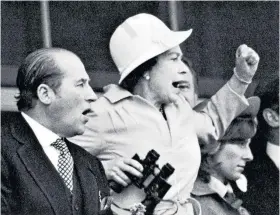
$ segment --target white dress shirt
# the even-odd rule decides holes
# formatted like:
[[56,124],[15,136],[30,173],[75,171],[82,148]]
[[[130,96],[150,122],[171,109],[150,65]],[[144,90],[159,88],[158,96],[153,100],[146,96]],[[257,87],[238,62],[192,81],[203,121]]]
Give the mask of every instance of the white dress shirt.
[[38,141],[41,145],[45,153],[49,159],[56,169],[58,172],[58,157],[60,153],[59,150],[55,149],[51,144],[56,141],[60,137],[56,134],[39,123],[26,114],[22,112],[21,113],[22,115],[29,125],[33,131]]
[[279,146],[271,143],[269,142],[267,142],[267,146],[266,151],[267,154],[274,163],[279,170]]

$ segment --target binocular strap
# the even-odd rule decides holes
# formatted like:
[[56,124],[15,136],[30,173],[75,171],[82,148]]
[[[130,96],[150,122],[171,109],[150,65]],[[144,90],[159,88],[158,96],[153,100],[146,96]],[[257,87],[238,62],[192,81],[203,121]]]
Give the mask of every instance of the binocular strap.
[[[112,202],[111,206],[112,211],[116,213],[117,214],[128,215],[135,214],[139,214],[137,213],[133,213],[133,211],[132,210],[128,208],[124,208],[120,206],[114,202]],[[161,200],[161,202],[172,203],[172,205],[175,205],[176,209],[170,215],[173,215],[177,213],[178,211],[178,207],[176,203],[172,200]],[[148,215],[153,215],[153,213],[147,213],[145,209],[143,212],[142,210],[143,214]],[[119,211],[119,213],[115,210],[121,210],[122,212],[121,214]],[[138,205],[140,204],[136,204],[134,205]],[[124,212],[126,211],[127,213]]]

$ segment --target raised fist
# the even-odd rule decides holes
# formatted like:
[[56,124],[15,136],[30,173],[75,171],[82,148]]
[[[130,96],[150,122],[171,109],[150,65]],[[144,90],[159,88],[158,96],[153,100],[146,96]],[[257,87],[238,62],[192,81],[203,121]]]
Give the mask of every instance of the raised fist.
[[238,79],[242,82],[247,83],[251,83],[253,77],[258,67],[258,64],[260,59],[258,54],[251,48],[244,44],[239,46],[236,52],[236,66],[234,69],[234,73]]

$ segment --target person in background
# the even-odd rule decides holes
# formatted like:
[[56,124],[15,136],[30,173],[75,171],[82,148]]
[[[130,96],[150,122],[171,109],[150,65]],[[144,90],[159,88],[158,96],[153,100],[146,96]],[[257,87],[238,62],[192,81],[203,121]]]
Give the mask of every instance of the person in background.
[[[200,202],[202,210],[202,214],[213,215],[227,214],[228,215],[242,215],[249,214],[245,208],[241,206],[242,202],[240,199],[237,199],[234,193],[234,188],[239,187],[244,193],[246,190],[246,178],[242,174],[247,162],[252,161],[253,157],[249,146],[251,139],[255,134],[257,129],[257,118],[256,118],[260,105],[260,99],[257,97],[251,97],[248,99],[249,103],[249,107],[244,111],[231,123],[223,137],[214,143],[216,145],[216,149],[212,151],[202,155],[202,159],[199,173],[193,188],[192,193],[193,197]],[[195,109],[199,109],[203,103],[198,105]]]
[[279,79],[277,78],[270,81],[266,81],[258,86],[256,90],[255,95],[259,96],[261,100],[260,110],[258,116],[259,125],[256,137],[252,141],[252,151],[255,158],[248,166],[245,171],[248,181],[248,193],[242,193],[242,198],[244,201],[244,205],[252,214],[265,215],[279,215],[279,164],[280,160],[279,151]]
[[160,168],[167,163],[173,166],[176,171],[167,179],[171,187],[155,209],[153,214],[194,214],[194,205],[190,200],[190,194],[200,166],[200,149],[198,141],[203,145],[222,137],[230,122],[249,105],[244,94],[258,67],[259,57],[254,50],[245,45],[241,45],[236,51],[236,66],[232,77],[209,101],[204,109],[200,112],[193,111],[192,106],[188,100],[180,93],[182,89],[187,87],[187,83],[193,79],[191,72],[182,59],[183,55],[179,45],[191,35],[192,30],[175,32],[170,30],[163,22],[153,15],[142,13],[129,18],[116,28],[110,40],[110,53],[120,73],[119,85],[109,85],[104,88],[105,92],[96,102],[91,118],[86,125],[87,129],[83,135],[75,137],[72,141],[82,146],[91,153],[97,156],[103,163],[108,180],[113,180],[126,187],[120,194],[113,192],[114,202],[113,211],[119,214],[127,214],[132,204],[141,202],[145,196],[144,192],[133,185],[126,186],[132,182],[126,173],[129,173],[137,177],[142,177],[143,165],[131,158],[136,152],[143,160],[150,150],[154,149],[160,156],[157,162]]
[[112,214],[110,206],[109,188],[104,170],[100,161],[82,148],[70,142],[65,138],[83,134],[86,123],[89,119],[87,115],[91,111],[90,106],[97,98],[89,84],[89,77],[81,60],[73,53],[67,50],[58,48],[48,48],[37,50],[28,55],[18,70],[17,81],[19,92],[17,104],[19,112],[10,113],[2,115],[1,134],[1,213],[7,215],[37,214],[44,215],[49,215],[53,214],[60,215],[68,214],[83,215]]
[[189,58],[183,57],[182,60],[188,68],[189,72],[190,70],[190,75],[193,77],[186,80],[186,86],[185,86],[180,89],[180,92],[185,98],[192,108],[197,104],[198,100],[199,91],[198,86],[198,75],[194,69],[190,60]]

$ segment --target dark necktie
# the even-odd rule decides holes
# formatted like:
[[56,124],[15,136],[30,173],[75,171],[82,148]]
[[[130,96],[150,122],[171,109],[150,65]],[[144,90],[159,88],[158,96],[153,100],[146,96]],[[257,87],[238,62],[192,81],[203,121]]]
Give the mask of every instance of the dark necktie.
[[233,207],[237,209],[242,205],[242,200],[238,199],[235,195],[235,194],[231,192],[227,192],[225,196],[224,197],[225,200]]
[[72,194],[73,188],[73,159],[64,140],[61,138],[60,138],[50,145],[52,146],[58,150],[59,150],[60,153],[58,159],[58,171],[64,182],[69,189]]

